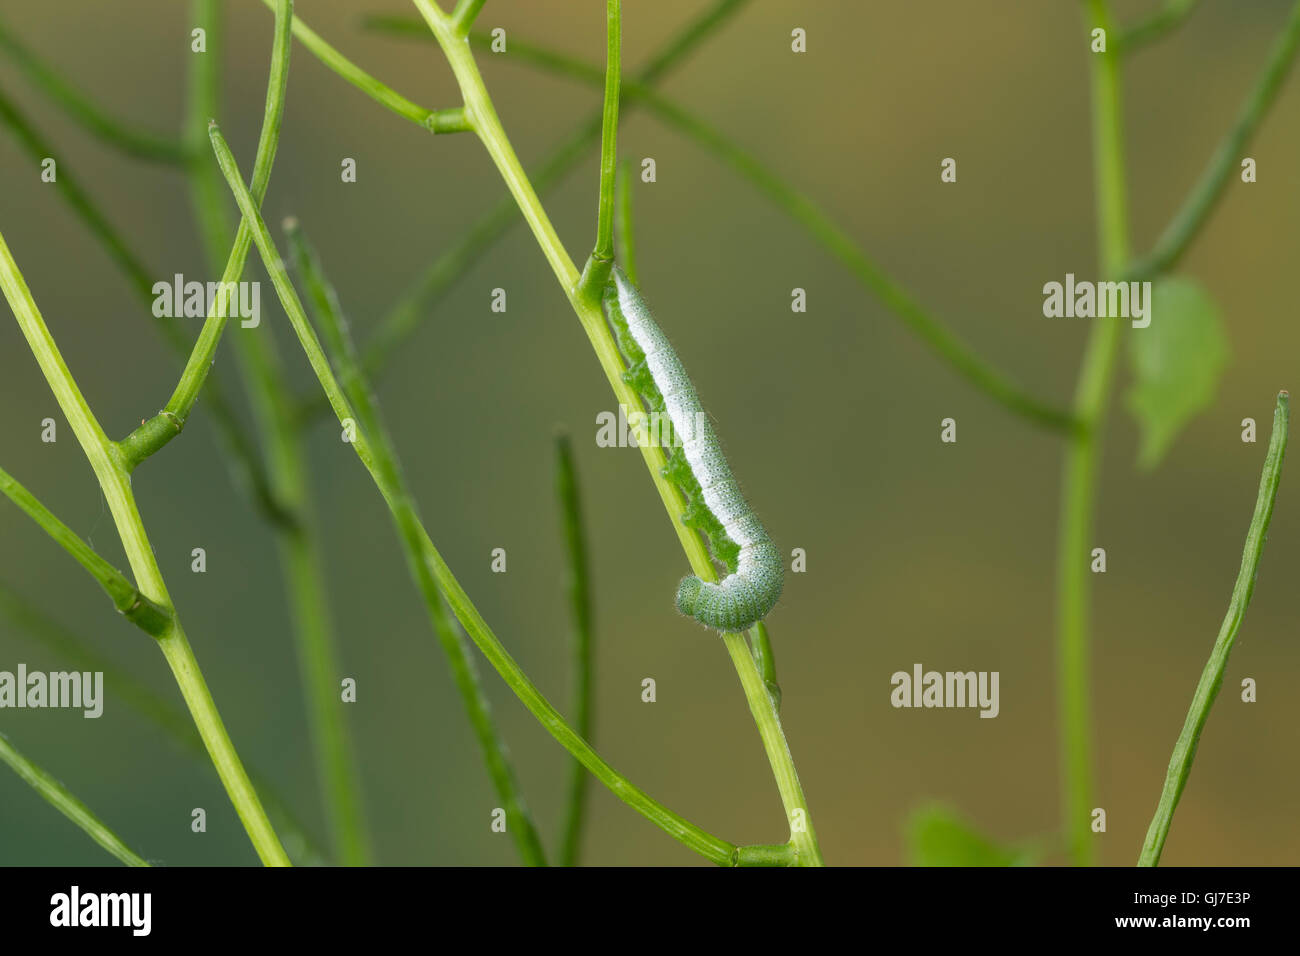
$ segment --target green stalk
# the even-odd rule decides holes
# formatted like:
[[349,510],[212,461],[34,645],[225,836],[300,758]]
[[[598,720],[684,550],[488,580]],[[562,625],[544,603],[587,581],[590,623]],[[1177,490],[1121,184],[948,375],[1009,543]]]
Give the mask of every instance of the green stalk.
[[171,623],[156,638],[180,688],[217,771],[262,861],[269,865],[289,865],[289,861],[259,801],[227,733],[172,604],[137,507],[131,486],[129,463],[105,433],[86,402],[52,338],[2,235],[0,235],[0,285],[29,345],[64,414],[81,444],[105,497],[140,590],[156,604],[172,612]]
[[[458,132],[465,128],[458,120],[459,110],[431,110],[418,105],[395,91],[350,61],[316,33],[302,20],[295,15],[292,26],[293,34],[322,64],[376,102],[393,112],[435,133]],[[264,5],[274,11],[278,0],[263,0]]]
[[[189,356],[193,344],[175,320],[153,316],[153,276],[80,185],[71,167],[61,168],[56,185],[59,194],[102,246],[125,277],[167,344],[184,359]],[[282,523],[290,520],[271,493],[265,472],[247,440],[227,398],[221,376],[213,375],[206,387],[207,406],[218,428],[218,434],[239,486],[247,489],[258,508],[271,522]],[[0,120],[9,125],[21,145],[33,160],[56,155],[54,148],[18,109],[0,93]],[[174,434],[174,429],[165,418],[159,417],[146,427]]]
[[[454,72],[464,98],[466,115],[506,182],[588,336],[616,397],[630,409],[644,409],[635,390],[622,379],[623,361],[599,304],[580,294],[578,271],[559,239],[519,161],[495,111],[468,44],[459,39],[447,17],[429,0],[415,0],[416,6],[429,25]],[[803,810],[806,826],[792,837],[801,862],[812,864],[821,862],[812,825],[773,702],[767,692],[742,635],[723,636],[730,651],[785,804]],[[680,493],[662,474],[666,462],[663,449],[650,442],[641,444],[642,454],[695,574],[707,581],[717,581],[715,569],[699,537],[679,520],[683,510]],[[736,653],[737,645],[743,652],[743,663]]]
[[775,659],[766,623],[760,621],[750,630],[751,649],[755,664],[773,701],[775,709],[779,714],[782,694],[777,678]]
[[74,558],[100,585],[113,602],[116,609],[135,625],[156,638],[170,625],[171,613],[166,609],[159,606],[145,596],[121,573],[46,508],[40,501],[4,470],[0,468],[0,491],[37,523],[58,544]]
[[790,866],[820,866],[824,864],[808,807],[783,730],[776,704],[756,666],[752,653],[742,634],[724,634],[723,639],[743,686],[749,706],[768,756],[791,830],[789,844],[795,856]]
[[635,231],[633,227],[633,206],[631,180],[633,174],[630,160],[625,159],[618,174],[616,188],[616,221],[618,236],[618,259],[624,271],[634,285],[639,284]]
[[615,183],[617,171],[617,136],[621,81],[621,0],[607,0],[607,62],[604,84],[597,239],[581,284],[581,294],[599,299],[607,281],[614,254]]
[[[419,529],[421,560],[427,564],[453,611],[480,650],[543,727],[619,797],[685,845],[719,865],[731,864],[736,847],[695,826],[639,790],[607,764],[572,728],[526,676],[482,618],[421,525]],[[340,423],[356,418],[333,373],[286,272],[283,263],[221,135],[213,123],[212,136],[214,149],[245,220],[252,224],[254,239],[276,291],[313,369]],[[364,430],[358,432],[352,447],[371,475],[392,511],[400,507],[400,494],[385,478]]]
[[455,30],[463,35],[468,33],[485,3],[485,0],[459,0],[451,16]]
[[[1076,391],[1073,413],[1083,427],[1069,437],[1061,503],[1058,562],[1058,647],[1057,652],[1062,768],[1063,829],[1071,859],[1077,865],[1090,865],[1093,859],[1091,820],[1093,794],[1089,659],[1090,557],[1101,439],[1120,335],[1119,319],[1093,319]],[[1105,53],[1091,53],[1093,137],[1100,267],[1104,279],[1121,276],[1129,257],[1127,201],[1124,166],[1124,146],[1119,55],[1112,45]],[[1091,24],[1112,34],[1113,26],[1107,0],[1088,0]]]
[[[361,776],[337,691],[342,670],[328,606],[328,590],[316,543],[317,522],[306,474],[303,444],[270,329],[251,329],[233,334],[235,355],[256,419],[274,497],[293,520],[274,523],[277,551],[291,613],[293,642],[304,692],[315,767],[335,856],[345,866],[367,866],[373,861],[363,807]],[[245,236],[239,270],[251,244],[246,227],[233,228],[229,218],[227,192],[219,169],[210,157],[191,166],[189,177],[191,196],[209,266],[214,272],[220,269],[234,233],[236,250]],[[252,188],[260,203],[269,182],[283,109],[292,9],[286,8],[277,27],[266,113]],[[208,56],[202,58],[192,77],[186,136],[193,140],[199,130],[206,147],[208,119],[218,112],[218,44],[210,38]],[[218,8],[209,0],[201,0],[197,21],[206,25],[210,36],[221,32]]]
[[[187,753],[206,762],[207,756],[203,741],[186,713],[96,650],[92,643],[76,635],[5,583],[0,580],[0,612],[16,630],[60,656],[76,670],[102,673],[107,696],[126,705],[161,731]],[[268,779],[250,766],[249,773],[268,813],[293,858],[314,865],[324,863],[325,859],[316,839],[310,835]]]
[[[214,301],[171,398],[161,412],[128,435],[121,443],[125,459],[133,466],[158,451],[182,430],[209,374],[227,319],[219,295]],[[265,195],[277,148],[287,84],[291,44],[292,0],[278,0],[264,116],[254,165],[252,191],[260,203]],[[215,105],[217,93],[216,58],[221,45],[215,39],[220,29],[214,0],[198,0],[196,12],[209,27],[210,51],[198,57],[191,80],[186,141],[192,147],[196,140],[195,130],[203,121],[202,109]],[[241,224],[230,250],[221,282],[229,285],[240,281],[250,245],[250,237]],[[218,195],[210,186],[199,185],[198,207],[220,206]],[[203,238],[209,250],[217,240],[210,227]]]
[[415,503],[405,483],[397,456],[368,384],[364,381],[353,342],[335,293],[295,221],[285,223],[293,255],[323,328],[346,394],[356,412],[359,427],[373,443],[375,460],[393,494],[392,518],[405,551],[409,570],[424,598],[431,625],[444,650],[492,780],[507,812],[508,828],[526,865],[545,866],[545,853],[508,758],[507,749],[496,728],[474,662],[464,642],[449,619],[431,571],[422,558],[421,525]]
[[122,863],[135,867],[149,867],[149,863],[129,848],[107,825],[55,778],[16,749],[4,734],[0,732],[0,761],[8,765],[49,803],[85,832],[93,840]]
[[[436,260],[385,316],[364,353],[366,371],[375,373],[398,347],[413,334],[433,304],[459,277],[469,272],[472,264],[518,220],[519,213],[512,196],[507,193],[446,252]],[[751,0],[718,0],[671,38],[636,75],[636,81],[650,87],[701,44],[703,40]],[[582,122],[533,172],[530,178],[536,190],[543,192],[560,181],[564,174],[588,157],[588,148],[599,139],[603,125],[603,108]],[[316,392],[302,406],[303,415],[329,410]],[[429,33],[420,18],[409,20],[425,39]],[[384,26],[391,18],[368,17],[366,26]],[[636,104],[626,103],[623,111]]]
[[[592,734],[593,635],[590,566],[572,443],[567,433],[556,436],[556,460],[555,483],[559,500],[566,558],[566,589],[569,599],[572,634],[571,644],[573,681],[570,710],[574,727],[581,738],[590,739]],[[560,866],[575,866],[579,858],[587,801],[588,775],[580,762],[575,760],[571,768],[564,828],[561,841]]]
[[1300,43],[1300,1],[1294,6],[1282,33],[1275,42],[1262,71],[1239,110],[1237,118],[1216,149],[1200,179],[1165,229],[1149,254],[1131,266],[1127,273],[1134,278],[1148,279],[1166,272],[1177,263],[1198,234],[1239,169],[1244,150],[1275,100],[1294,62]]
[[1251,600],[1280,481],[1287,443],[1289,420],[1289,394],[1284,390],[1278,394],[1269,447],[1262,472],[1256,504],[1248,531],[1239,572],[1235,582],[1228,610],[1212,651],[1196,687],[1183,727],[1175,745],[1158,805],[1148,830],[1138,864],[1151,867],[1158,866],[1176,808],[1191,771],[1199,740],[1223,681],[1227,661]]

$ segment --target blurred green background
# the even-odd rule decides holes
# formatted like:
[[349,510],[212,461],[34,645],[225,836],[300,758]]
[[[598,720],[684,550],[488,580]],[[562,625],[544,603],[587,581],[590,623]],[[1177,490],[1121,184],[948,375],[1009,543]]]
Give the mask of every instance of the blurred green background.
[[[784,721],[828,863],[903,862],[902,822],[919,803],[942,799],[998,840],[1050,839],[1059,821],[1053,638],[1053,562],[1062,441],[1015,419],[953,376],[796,225],[698,147],[638,111],[622,125],[620,154],[657,159],[658,183],[635,185],[642,285],[712,414],[746,493],[780,545],[809,554],[770,620],[784,694]],[[755,0],[662,85],[669,95],[707,117],[823,205],[884,267],[995,364],[1057,403],[1070,400],[1088,321],[1042,318],[1042,283],[1096,273],[1085,24],[1075,3],[876,3]],[[569,686],[561,539],[552,490],[552,429],[573,429],[591,536],[598,638],[595,745],[633,781],[698,824],[736,843],[784,840],[781,805],[735,674],[719,641],[673,611],[672,590],[687,566],[636,450],[595,447],[595,415],[616,405],[582,331],[522,221],[466,274],[389,367],[377,388],[432,537],[511,652],[563,710]],[[1115,393],[1095,540],[1108,551],[1109,573],[1093,578],[1097,803],[1108,811],[1109,833],[1095,837],[1103,863],[1134,863],[1186,708],[1226,607],[1253,504],[1276,390],[1300,387],[1300,326],[1295,317],[1300,84],[1292,77],[1248,154],[1258,159],[1258,184],[1234,182],[1181,268],[1206,284],[1225,314],[1233,356],[1218,396],[1151,475],[1135,471],[1136,431]],[[379,860],[391,864],[512,864],[513,843],[488,827],[495,798],[378,493],[332,422],[310,432],[310,462],[344,671],[360,688],[348,710]],[[282,142],[265,208],[268,222],[299,216],[362,339],[422,268],[505,191],[472,136],[431,137],[368,100],[295,45]],[[163,570],[235,745],[324,832],[274,539],[233,487],[202,404],[186,434],[136,473],[134,485]],[[1165,864],[1295,864],[1298,847],[1300,476],[1285,474],[1257,590],[1166,849]],[[178,368],[121,276],[6,131],[0,138],[0,226],[80,385],[111,435],[120,436],[166,401]],[[0,727],[148,857],[171,863],[251,864],[256,858],[214,774],[111,697],[99,721],[60,711],[3,711]],[[1134,249],[1149,249],[1235,115],[1291,5],[1280,0],[1204,4],[1174,38],[1132,57],[1125,75]],[[161,132],[180,127],[191,22],[184,2],[5,3],[9,26],[112,113]],[[0,58],[0,87],[24,107],[158,275],[206,276],[182,176],[124,159],[82,132]],[[126,566],[106,505],[8,310],[0,324],[0,437],[4,466],[121,568]],[[0,506],[0,578],[178,704],[163,658],[33,523],[7,502]],[[435,46],[362,32],[363,12],[412,12],[397,0],[299,0],[296,12],[347,55],[424,106],[455,106],[455,83]],[[482,53],[488,87],[524,163],[540,158],[598,103],[599,92]],[[247,172],[260,126],[272,16],[256,0],[229,2],[222,127]],[[0,772],[0,864],[113,862],[8,771]],[[569,759],[485,666],[484,681],[538,823],[554,847]],[[479,23],[596,60],[603,55],[603,3],[491,0]],[[1001,715],[890,708],[890,674],[918,662],[932,669],[1001,671]],[[584,862],[690,864],[697,859],[594,783]],[[595,231],[596,152],[544,202],[579,263]],[[625,62],[639,64],[701,6],[685,0],[628,0],[625,13]],[[0,668],[61,669],[63,660],[0,620]],[[267,282],[261,331],[275,336],[298,389],[315,384]],[[1131,23],[1155,5],[1116,0],[1118,18]],[[959,444],[939,443],[939,421],[957,418]],[[958,184],[940,184],[939,161],[958,158]],[[808,313],[790,313],[790,289],[808,289]],[[1245,676],[1259,681],[1258,704],[1238,701]],[[190,832],[190,809],[208,809],[208,833]],[[1242,444],[1239,422],[1258,420],[1260,443]],[[808,53],[790,53],[792,27],[808,30]],[[40,443],[43,417],[59,420],[57,444]],[[207,574],[190,573],[191,548],[207,549]],[[358,182],[340,183],[341,158],[357,159]],[[490,290],[508,289],[508,312],[489,311]],[[495,547],[508,549],[508,573],[489,572]],[[658,703],[640,702],[642,678],[657,679]]]

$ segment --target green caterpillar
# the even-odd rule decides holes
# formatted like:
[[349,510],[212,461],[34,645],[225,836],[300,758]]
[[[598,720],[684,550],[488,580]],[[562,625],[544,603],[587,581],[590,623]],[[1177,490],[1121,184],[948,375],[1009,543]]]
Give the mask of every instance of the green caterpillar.
[[780,597],[785,576],[782,555],[741,494],[684,367],[653,318],[638,290],[619,267],[614,265],[604,298],[605,311],[618,335],[620,347],[631,364],[626,380],[649,400],[653,411],[666,412],[680,447],[670,458],[664,475],[684,490],[690,503],[683,522],[705,533],[714,554],[731,572],[717,585],[689,575],[680,582],[676,598],[677,609],[706,625],[725,632],[743,632],[769,613]]

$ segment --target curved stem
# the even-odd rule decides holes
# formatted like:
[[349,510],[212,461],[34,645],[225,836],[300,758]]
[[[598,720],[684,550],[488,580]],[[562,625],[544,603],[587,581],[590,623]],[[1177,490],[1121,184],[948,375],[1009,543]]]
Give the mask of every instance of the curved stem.
[[1239,168],[1243,151],[1275,100],[1294,62],[1300,43],[1300,2],[1297,2],[1271,52],[1259,77],[1240,108],[1237,119],[1216,149],[1200,179],[1160,236],[1150,252],[1126,270],[1131,278],[1149,279],[1164,273],[1179,261],[1208,218]]
[[[228,318],[228,307],[222,295],[214,297],[207,317],[171,397],[159,414],[136,429],[121,442],[126,460],[131,468],[159,450],[182,430],[206,381]],[[264,115],[253,170],[252,191],[260,203],[266,192],[277,148],[287,85],[293,16],[291,0],[278,0]],[[197,139],[194,130],[203,124],[202,106],[215,104],[216,90],[215,69],[206,55],[196,68],[201,73],[190,86],[196,103],[191,106],[187,143]],[[240,280],[251,243],[247,230],[242,225],[236,234],[221,281],[223,289],[231,287]],[[205,233],[205,242],[210,248],[215,240],[212,231]],[[210,192],[200,204],[215,201]],[[211,24],[217,22],[210,12],[205,21]]]
[[[105,250],[110,258],[127,279],[165,341],[184,360],[191,352],[192,344],[177,322],[152,315],[154,277],[92,200],[70,168],[63,168],[55,184],[59,194]],[[227,399],[222,379],[218,374],[211,377],[206,387],[206,406],[212,415],[238,485],[248,490],[255,504],[267,519],[278,524],[291,524],[291,518],[274,498],[265,473]],[[28,155],[37,160],[58,154],[20,110],[0,92],[0,120],[8,124]],[[148,427],[175,430],[166,420],[155,418]]]
[[1262,471],[1257,497],[1229,607],[1212,651],[1199,680],[1188,713],[1172,754],[1159,802],[1145,838],[1138,866],[1158,866],[1176,808],[1191,771],[1200,737],[1223,680],[1226,664],[1252,596],[1277,494],[1286,449],[1289,420],[1289,394],[1284,391],[1278,395],[1269,447]]

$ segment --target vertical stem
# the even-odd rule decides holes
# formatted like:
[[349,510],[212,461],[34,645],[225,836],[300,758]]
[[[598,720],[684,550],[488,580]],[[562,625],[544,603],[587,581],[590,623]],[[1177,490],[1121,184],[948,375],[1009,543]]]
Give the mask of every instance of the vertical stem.
[[[316,549],[315,514],[304,462],[304,451],[269,327],[263,326],[233,332],[236,361],[253,409],[275,499],[294,517],[292,522],[275,524],[279,562],[290,606],[293,641],[304,691],[316,773],[329,825],[331,847],[339,862],[352,867],[371,863],[371,851],[364,815],[358,767],[338,695],[341,668],[328,605],[324,571]],[[236,229],[228,212],[228,192],[209,148],[208,123],[218,112],[221,17],[213,0],[197,0],[195,15],[208,31],[208,53],[197,57],[192,72],[185,138],[196,153],[189,170],[189,189],[209,270],[221,273],[235,235],[236,250],[242,250],[235,275],[240,275],[252,239],[241,220]],[[259,201],[265,190],[276,145],[273,139],[259,147],[253,190]],[[277,6],[277,38],[284,43],[291,11]],[[278,132],[282,95],[275,97],[277,118],[265,126]]]
[[[619,400],[630,409],[644,408],[635,390],[622,379],[623,361],[599,304],[579,292],[579,272],[559,239],[500,122],[467,43],[455,31],[450,21],[431,0],[414,0],[417,7],[436,38],[454,72],[464,98],[466,114],[510,190],[586,332],[606,377]],[[805,830],[792,836],[801,863],[816,865],[822,863],[814,832],[776,709],[755,666],[753,657],[742,635],[724,635],[788,810],[803,809]],[[656,442],[640,443],[643,457],[695,574],[707,581],[716,581],[716,571],[698,535],[679,520],[685,506],[679,490],[664,477],[665,455]]]
[[639,285],[639,276],[637,265],[635,230],[633,226],[633,206],[631,185],[632,169],[630,161],[624,160],[619,171],[616,182],[616,222],[618,229],[618,258],[623,269],[634,285]]
[[613,255],[614,194],[616,175],[616,138],[618,123],[621,76],[621,0],[607,0],[607,60],[602,121],[602,144],[600,170],[600,193],[597,238],[593,254],[596,259],[611,259]]
[[[583,739],[592,740],[591,702],[593,662],[592,607],[588,553],[572,442],[566,433],[556,438],[556,491],[559,499],[567,565],[567,587],[572,625],[572,660],[571,719],[575,730]],[[580,853],[589,777],[581,762],[575,758],[571,765],[566,813],[559,860],[561,866],[575,866]]]
[[[1091,534],[1093,530],[1101,440],[1121,330],[1118,318],[1094,318],[1076,390],[1074,410],[1081,427],[1069,435],[1061,504],[1058,561],[1058,684],[1063,784],[1063,831],[1070,856],[1075,865],[1090,865],[1093,860],[1091,821],[1093,794],[1089,656]],[[1108,42],[1107,51],[1091,55],[1092,117],[1100,268],[1104,278],[1114,278],[1123,272],[1129,253],[1119,61],[1114,43]],[[1091,25],[1106,30],[1108,40],[1113,41],[1114,32],[1107,0],[1088,0]]]
[[790,845],[795,851],[795,866],[819,866],[824,865],[808,808],[776,708],[742,634],[724,634],[723,639],[738,674],[772,769],[791,829]]

